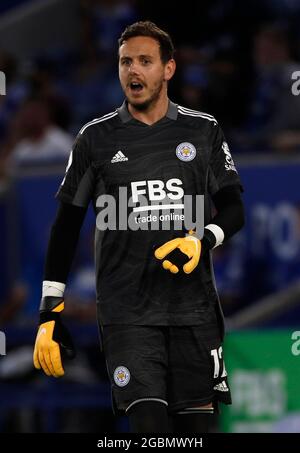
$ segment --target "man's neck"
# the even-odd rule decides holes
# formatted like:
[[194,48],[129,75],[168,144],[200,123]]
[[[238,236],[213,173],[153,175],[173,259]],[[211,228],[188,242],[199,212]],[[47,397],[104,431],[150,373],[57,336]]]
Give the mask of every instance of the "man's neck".
[[130,104],[128,104],[128,109],[130,113],[135,119],[148,125],[151,125],[157,122],[161,119],[166,116],[167,110],[168,112],[169,100],[167,96],[163,99],[159,99],[158,102],[150,106],[148,110],[142,111],[136,109]]

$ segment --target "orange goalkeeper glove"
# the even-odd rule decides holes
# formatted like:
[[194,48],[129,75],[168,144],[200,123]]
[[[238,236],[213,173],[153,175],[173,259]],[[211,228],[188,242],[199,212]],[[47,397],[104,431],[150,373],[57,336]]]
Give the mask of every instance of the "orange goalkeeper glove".
[[[156,249],[154,253],[156,258],[160,260],[164,259],[168,255],[172,252],[177,250],[177,249],[185,255],[185,262],[188,256],[189,260],[183,265],[183,271],[187,274],[189,274],[195,269],[199,262],[201,253],[201,241],[196,237],[192,231],[190,231],[189,234],[182,238],[177,238],[167,242],[157,249]],[[169,260],[164,260],[162,264],[164,269],[169,270],[170,272],[175,274],[179,272],[178,266]],[[171,254],[169,259],[172,259]]]
[[75,351],[72,339],[68,330],[63,324],[61,320],[60,313],[64,308],[64,303],[62,299],[58,297],[47,296],[42,299],[42,305],[54,307],[51,311],[40,311],[40,323],[36,338],[33,357],[34,365],[36,369],[41,369],[41,367],[47,376],[60,377],[64,375],[64,371],[62,363],[62,359],[75,357]]

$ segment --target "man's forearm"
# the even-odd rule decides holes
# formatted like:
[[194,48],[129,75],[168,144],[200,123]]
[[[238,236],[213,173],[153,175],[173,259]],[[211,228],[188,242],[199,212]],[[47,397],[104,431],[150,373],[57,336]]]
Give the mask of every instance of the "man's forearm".
[[43,368],[44,372],[49,376],[59,377],[64,375],[64,370],[62,361],[63,355],[73,359],[75,353],[74,345],[70,334],[60,318],[60,314],[64,308],[64,294],[65,284],[70,269],[77,244],[81,227],[86,213],[86,209],[70,205],[71,204],[61,203],[54,223],[51,232],[46,259],[41,303],[39,308],[40,312],[39,329],[37,335],[34,349],[33,360],[35,368],[39,369]]
[[209,225],[205,226],[203,241],[207,241],[206,247],[213,248],[219,245],[231,237],[242,228],[245,222],[244,208],[240,193],[240,187],[236,185],[226,187],[217,192],[213,197],[214,203],[218,213],[214,216]]
[[79,207],[64,203],[60,203],[56,218],[51,230],[50,238],[47,251],[44,274],[44,281],[52,282],[66,283],[78,242],[81,227],[85,218],[86,208]]

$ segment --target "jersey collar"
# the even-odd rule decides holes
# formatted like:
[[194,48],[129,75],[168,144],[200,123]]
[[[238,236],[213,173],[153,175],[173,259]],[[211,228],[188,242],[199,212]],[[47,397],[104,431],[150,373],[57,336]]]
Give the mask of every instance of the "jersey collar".
[[[123,123],[126,123],[135,118],[133,118],[133,117],[128,110],[127,103],[126,99],[121,106],[117,110],[120,118]],[[166,117],[172,120],[177,120],[178,112],[177,108],[177,104],[176,104],[169,100],[169,104],[168,109],[166,115]]]

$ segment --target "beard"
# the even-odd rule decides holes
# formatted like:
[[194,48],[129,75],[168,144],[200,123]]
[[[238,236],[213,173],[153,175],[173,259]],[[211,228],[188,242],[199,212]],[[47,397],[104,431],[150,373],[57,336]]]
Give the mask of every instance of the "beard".
[[139,102],[131,101],[126,97],[127,100],[136,110],[141,111],[146,111],[157,102],[159,98],[163,88],[163,81],[160,81],[156,87],[153,90],[148,99],[144,100],[143,102]]

